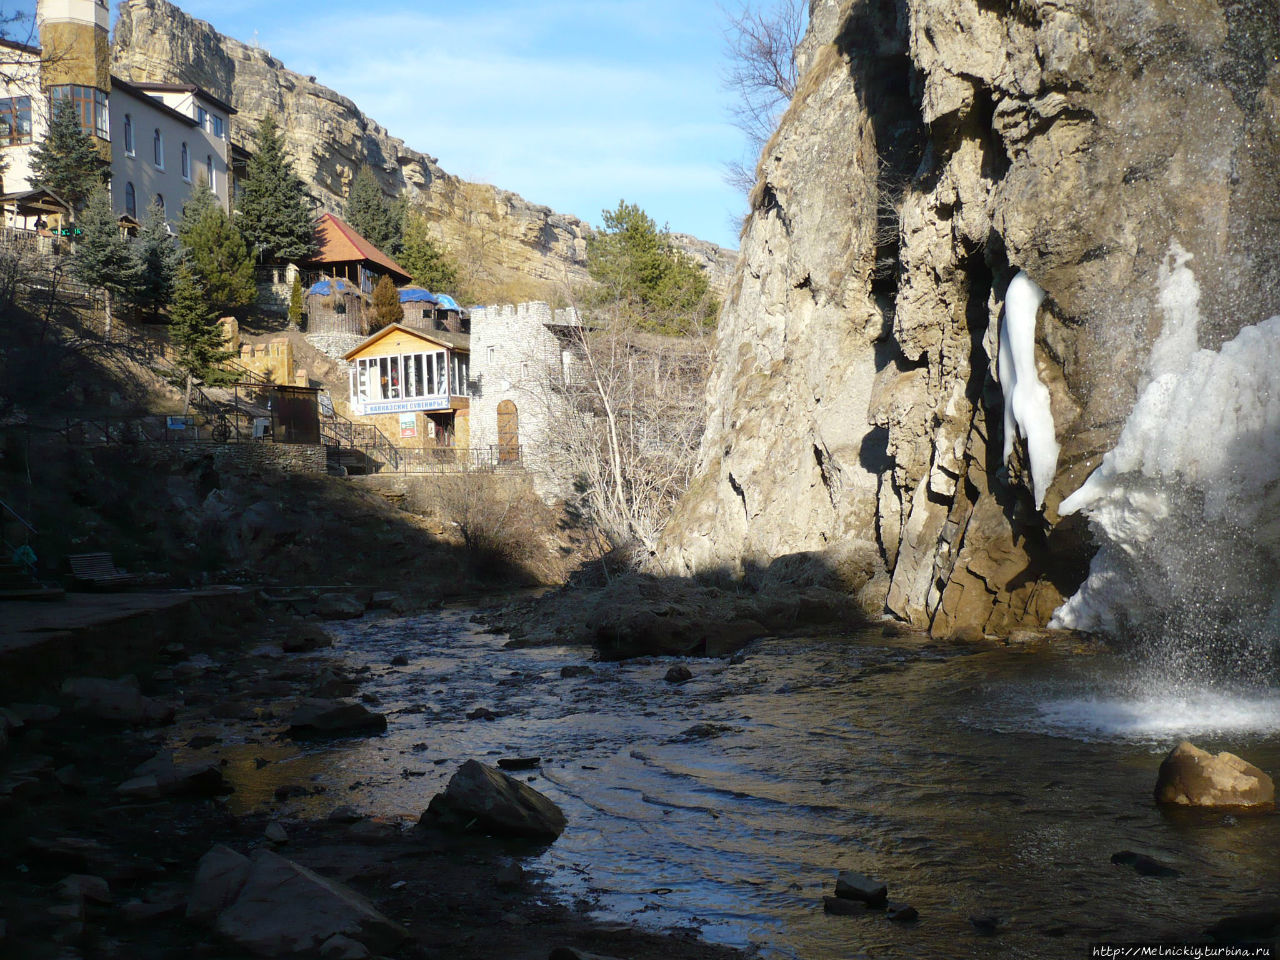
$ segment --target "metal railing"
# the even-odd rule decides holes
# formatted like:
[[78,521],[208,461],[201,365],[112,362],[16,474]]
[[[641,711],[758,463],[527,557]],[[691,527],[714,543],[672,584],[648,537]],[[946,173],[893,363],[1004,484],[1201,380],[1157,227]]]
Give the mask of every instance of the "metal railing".
[[321,419],[321,442],[327,446],[360,453],[368,460],[377,460],[392,470],[399,470],[402,461],[403,451],[388,439],[379,428],[372,424],[358,424],[335,412],[331,416],[327,414]]
[[516,470],[523,468],[523,450],[517,445],[492,445],[485,447],[460,448],[456,447],[401,448],[401,464],[395,472],[418,474],[482,472],[491,473],[509,469]]

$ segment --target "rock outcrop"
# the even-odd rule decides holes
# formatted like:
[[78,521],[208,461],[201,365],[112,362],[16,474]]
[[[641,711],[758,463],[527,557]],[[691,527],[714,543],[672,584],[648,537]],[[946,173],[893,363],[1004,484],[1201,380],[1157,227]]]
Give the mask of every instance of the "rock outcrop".
[[[793,554],[823,555],[834,547],[876,550],[884,573],[874,584],[889,612],[944,635],[962,626],[996,634],[1042,623],[1084,577],[1092,549],[1083,519],[1061,519],[1056,510],[1112,445],[1130,408],[1161,318],[1156,303],[1157,270],[1173,240],[1191,251],[1203,292],[1202,346],[1215,347],[1241,327],[1275,313],[1280,297],[1280,195],[1272,185],[1280,165],[1280,32],[1271,3],[1206,0],[813,0],[809,32],[798,52],[803,75],[796,95],[759,162],[740,262],[720,324],[699,475],[670,525],[658,560],[667,572],[747,572]],[[1036,509],[1022,441],[1005,467],[997,329],[1005,288],[1020,269],[1048,293],[1037,323],[1036,364],[1048,390],[1061,456],[1042,511]]]
[[[413,149],[362,113],[353,101],[305,76],[290,70],[266,51],[220,34],[208,23],[188,15],[166,0],[123,0],[113,36],[113,71],[127,80],[195,83],[237,108],[232,139],[249,147],[261,118],[269,114],[276,117],[299,173],[326,211],[342,214],[349,186],[362,165],[368,164],[389,196],[405,194],[424,209],[445,245],[462,262],[484,261],[493,275],[477,278],[479,287],[519,299],[543,299],[548,286],[585,281],[586,238],[591,225],[493,186],[465,181],[444,171],[431,156]],[[736,254],[691,237],[672,237],[722,290]]]

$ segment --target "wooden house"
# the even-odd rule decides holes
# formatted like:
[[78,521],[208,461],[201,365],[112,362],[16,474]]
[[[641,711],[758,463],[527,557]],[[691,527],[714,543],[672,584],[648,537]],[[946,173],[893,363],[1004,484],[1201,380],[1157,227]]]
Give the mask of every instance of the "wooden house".
[[349,224],[331,213],[326,213],[317,220],[314,237],[319,251],[301,264],[305,271],[331,278],[341,278],[351,283],[362,293],[370,295],[381,276],[389,276],[397,286],[408,283],[412,278],[402,267],[355,231]]
[[307,322],[307,333],[312,334],[348,334],[364,336],[368,334],[367,318],[372,314],[369,296],[361,292],[353,283],[341,278],[325,278],[317,281],[307,288],[304,299]]
[[393,323],[374,334],[342,357],[352,365],[349,384],[349,400],[352,417],[373,423],[400,448],[468,447],[470,435],[469,420],[471,389],[469,337],[445,331],[424,331]]

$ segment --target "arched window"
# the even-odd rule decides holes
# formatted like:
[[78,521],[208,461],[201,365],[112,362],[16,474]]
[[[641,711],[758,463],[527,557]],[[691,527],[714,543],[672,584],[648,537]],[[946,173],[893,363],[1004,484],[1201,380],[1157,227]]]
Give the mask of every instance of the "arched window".
[[126,182],[124,197],[126,214],[131,217],[137,219],[136,191],[132,182]]
[[159,128],[154,129],[153,141],[154,165],[160,169],[164,169],[164,152],[163,137]]
[[126,155],[131,157],[135,155],[133,127],[130,113],[124,115],[124,147]]
[[163,195],[157,192],[155,199],[155,202],[158,206],[162,217],[166,215],[165,201]]
[[190,162],[189,152],[187,143],[183,142],[181,146],[181,173],[184,180],[190,181],[191,177]]
[[206,170],[208,185],[211,191],[216,194],[217,190],[215,173],[214,160],[212,155],[208,155],[206,159]]
[[500,463],[511,463],[518,462],[520,458],[520,444],[518,430],[518,412],[516,404],[509,400],[503,400],[497,406],[497,417],[498,458]]

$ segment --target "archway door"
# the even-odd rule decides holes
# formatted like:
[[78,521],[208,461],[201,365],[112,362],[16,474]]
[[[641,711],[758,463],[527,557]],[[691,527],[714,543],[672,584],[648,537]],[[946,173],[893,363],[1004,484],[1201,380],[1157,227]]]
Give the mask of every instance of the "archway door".
[[503,400],[498,405],[497,414],[498,457],[499,463],[511,463],[518,462],[520,458],[520,448],[518,430],[518,413],[516,405],[511,400]]

